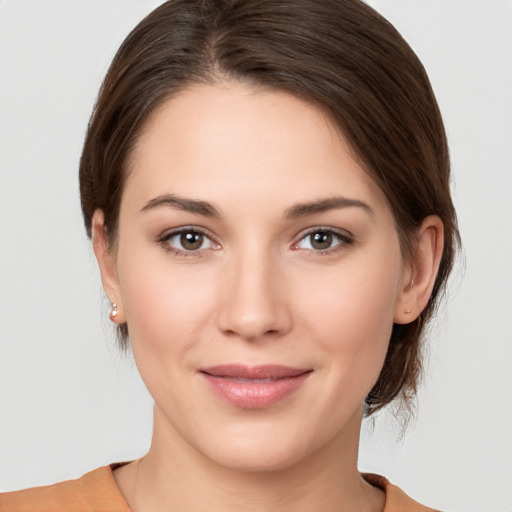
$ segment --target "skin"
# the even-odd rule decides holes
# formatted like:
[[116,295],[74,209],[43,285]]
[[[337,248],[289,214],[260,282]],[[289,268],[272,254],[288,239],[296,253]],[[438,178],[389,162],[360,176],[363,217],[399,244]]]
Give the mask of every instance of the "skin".
[[[114,477],[133,511],[186,510],[294,510],[383,510],[384,494],[364,481],[356,470],[362,403],[377,379],[385,357],[393,324],[415,320],[428,301],[442,252],[442,225],[437,217],[426,218],[419,230],[413,260],[404,263],[392,213],[383,193],[357,163],[344,140],[318,109],[286,93],[259,89],[240,83],[225,82],[214,85],[197,85],[171,98],[151,117],[135,149],[121,204],[118,237],[114,248],[107,247],[101,210],[93,218],[93,242],[107,296],[118,305],[117,323],[127,322],[135,361],[154,402],[154,435],[149,453],[142,459],[115,471]],[[198,369],[226,363],[285,365],[313,370],[302,387],[273,406],[252,410],[236,407],[214,396]],[[340,197],[359,202],[290,217],[293,206]],[[218,215],[187,211],[166,202],[155,204],[170,195],[211,203]],[[197,251],[182,245],[174,230],[185,227],[203,230],[207,235]],[[311,232],[333,231],[325,249],[313,244]]]

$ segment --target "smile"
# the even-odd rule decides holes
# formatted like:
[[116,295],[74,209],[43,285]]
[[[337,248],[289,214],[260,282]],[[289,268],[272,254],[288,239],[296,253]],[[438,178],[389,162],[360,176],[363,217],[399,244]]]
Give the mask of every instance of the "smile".
[[301,369],[275,365],[255,366],[233,365],[223,365],[199,370],[200,374],[204,377],[210,388],[216,395],[233,406],[245,409],[261,409],[277,403],[296,391],[303,385],[312,371],[311,369]]

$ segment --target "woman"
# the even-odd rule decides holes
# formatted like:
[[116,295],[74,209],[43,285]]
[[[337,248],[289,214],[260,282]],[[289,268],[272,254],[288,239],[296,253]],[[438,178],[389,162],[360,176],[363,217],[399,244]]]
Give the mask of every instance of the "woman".
[[415,392],[420,368],[420,339],[449,275],[459,238],[450,194],[448,150],[441,117],[426,75],[416,56],[391,25],[359,0],[309,2],[173,0],[162,5],[137,26],[122,45],[105,79],[86,137],[80,167],[81,198],[86,230],[90,234],[122,346],[129,342],[142,377],[155,402],[153,440],[148,454],[137,461],[98,469],[79,480],[0,496],[0,510],[223,510],[335,510],[400,511],[427,510],[382,478],[357,472],[357,451],[362,415],[371,415],[396,399],[408,403]]

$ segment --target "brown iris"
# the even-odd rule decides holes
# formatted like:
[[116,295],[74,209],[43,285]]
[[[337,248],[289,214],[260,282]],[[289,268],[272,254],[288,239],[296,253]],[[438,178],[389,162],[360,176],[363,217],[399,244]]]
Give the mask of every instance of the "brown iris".
[[191,251],[199,249],[202,245],[204,240],[204,235],[197,232],[190,231],[181,233],[180,238],[180,242],[183,248]]
[[331,233],[324,231],[320,231],[310,235],[311,239],[311,246],[315,249],[320,250],[324,250],[330,248],[332,244],[333,239],[333,235]]

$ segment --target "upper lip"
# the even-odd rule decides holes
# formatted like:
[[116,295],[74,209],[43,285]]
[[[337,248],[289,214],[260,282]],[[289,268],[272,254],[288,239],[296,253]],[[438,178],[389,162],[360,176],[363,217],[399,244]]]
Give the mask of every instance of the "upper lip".
[[297,368],[279,365],[256,365],[226,364],[211,367],[201,368],[200,372],[216,377],[233,378],[239,378],[256,380],[261,379],[278,379],[294,377],[312,371],[311,369]]

